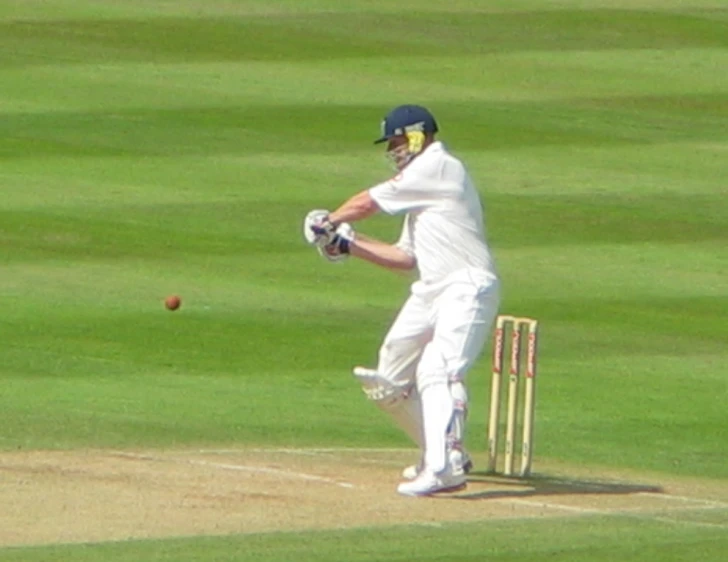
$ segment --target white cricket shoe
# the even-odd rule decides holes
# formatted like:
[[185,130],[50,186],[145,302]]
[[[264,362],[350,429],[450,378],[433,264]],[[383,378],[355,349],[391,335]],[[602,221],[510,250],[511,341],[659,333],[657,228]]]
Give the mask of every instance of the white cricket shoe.
[[451,492],[465,488],[466,484],[466,476],[462,471],[454,472],[449,468],[439,474],[436,474],[427,469],[422,470],[417,477],[413,480],[399,484],[397,490],[399,494],[407,496],[424,496],[442,492]]
[[[450,462],[456,472],[460,470],[466,474],[467,474],[473,469],[473,463],[471,458],[466,452],[458,450],[452,450],[450,453]],[[408,466],[402,472],[402,478],[406,480],[414,480],[423,469],[424,464],[422,459],[420,463]]]

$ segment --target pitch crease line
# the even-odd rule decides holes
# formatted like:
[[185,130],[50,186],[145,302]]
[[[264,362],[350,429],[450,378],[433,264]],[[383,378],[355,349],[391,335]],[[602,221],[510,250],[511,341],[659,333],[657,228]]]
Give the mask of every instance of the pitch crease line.
[[119,453],[119,456],[140,460],[145,460],[159,462],[167,462],[177,464],[188,464],[228,470],[263,474],[267,474],[308,481],[334,485],[344,488],[350,489],[356,487],[352,484],[347,482],[340,482],[330,478],[298,472],[264,467],[256,467],[252,466],[223,463],[217,463],[194,459],[181,459],[170,457],[169,458],[152,456],[140,454]]
[[531,507],[535,507],[565,511],[569,512],[585,514],[602,515],[608,514],[609,512],[602,510],[578,507],[552,503],[520,499],[518,498],[502,498],[495,500],[504,503],[513,503],[525,505]]
[[[526,505],[532,507],[538,507],[559,510],[587,515],[592,515],[612,517],[633,518],[647,520],[675,525],[681,525],[711,528],[728,529],[728,525],[719,523],[714,523],[677,518],[672,518],[668,516],[645,513],[640,513],[627,509],[604,510],[584,508],[551,503],[526,500],[515,498],[502,498],[496,501],[509,503]],[[676,509],[671,512],[677,514],[684,510]],[[692,502],[692,498],[684,498],[678,497],[678,499],[685,499]],[[671,513],[669,509],[667,513]]]
[[354,488],[354,484],[343,482],[339,482],[333,479],[304,473],[263,467],[255,467],[244,465],[239,465],[224,463],[217,463],[199,460],[189,460],[181,462],[186,462],[190,464],[230,470],[276,475],[280,476],[293,477],[304,480],[332,484],[340,487],[349,488]]
[[647,492],[640,492],[639,495],[660,498],[660,499],[677,501],[687,503],[700,503],[716,507],[717,508],[724,508],[728,509],[728,502],[725,502],[700,498],[696,498],[666,494],[659,494]]
[[247,449],[243,448],[239,449],[201,449],[194,452],[200,454],[218,454],[222,455],[231,454],[254,453],[269,453],[307,455],[342,453],[410,453],[417,454],[416,449],[394,448],[369,448],[342,447],[338,448],[257,448]]

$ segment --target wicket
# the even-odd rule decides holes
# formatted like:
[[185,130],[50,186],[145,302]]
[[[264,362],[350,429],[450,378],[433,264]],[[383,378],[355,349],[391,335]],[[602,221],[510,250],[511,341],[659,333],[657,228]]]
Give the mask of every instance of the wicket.
[[520,476],[525,477],[530,474],[532,465],[535,401],[535,384],[537,360],[538,322],[530,318],[499,315],[496,320],[494,337],[490,411],[488,430],[488,472],[493,473],[497,472],[497,466],[502,378],[504,363],[506,331],[510,331],[511,344],[509,366],[509,374],[503,475],[511,477],[514,473],[518,408],[519,384],[521,373],[522,339],[524,330],[528,338],[526,358],[525,381]]

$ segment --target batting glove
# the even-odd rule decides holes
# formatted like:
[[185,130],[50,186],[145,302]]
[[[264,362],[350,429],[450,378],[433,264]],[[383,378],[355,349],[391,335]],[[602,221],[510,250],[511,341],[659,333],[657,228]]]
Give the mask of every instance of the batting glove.
[[336,230],[331,242],[323,246],[318,246],[317,249],[322,257],[332,262],[342,261],[348,257],[350,253],[350,243],[354,241],[355,237],[355,232],[349,223],[342,223]]
[[322,247],[332,243],[336,233],[336,226],[328,220],[329,211],[316,209],[309,212],[305,218],[303,228],[305,238],[308,243],[318,247]]

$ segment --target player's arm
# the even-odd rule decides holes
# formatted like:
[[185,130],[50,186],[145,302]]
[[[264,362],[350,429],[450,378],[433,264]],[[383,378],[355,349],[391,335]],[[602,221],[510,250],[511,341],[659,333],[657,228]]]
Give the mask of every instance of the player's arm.
[[414,257],[407,253],[396,245],[388,244],[361,234],[357,233],[355,238],[349,245],[349,253],[354,256],[369,262],[389,269],[400,270],[410,270],[416,267],[416,261]]
[[379,206],[370,195],[367,189],[356,194],[346,201],[337,209],[328,215],[328,220],[335,225],[354,222],[364,219],[376,213],[380,210]]

